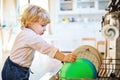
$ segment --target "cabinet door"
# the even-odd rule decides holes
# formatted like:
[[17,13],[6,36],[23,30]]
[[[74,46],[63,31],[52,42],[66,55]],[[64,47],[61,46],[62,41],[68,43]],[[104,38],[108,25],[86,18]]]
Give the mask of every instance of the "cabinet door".
[[99,10],[103,10],[106,9],[109,2],[109,0],[98,0],[98,8]]
[[62,11],[72,11],[73,9],[73,0],[60,0],[59,4],[60,2],[60,5],[59,10]]
[[77,0],[76,5],[76,9],[95,9],[96,5],[95,6],[96,2],[95,4],[96,0]]

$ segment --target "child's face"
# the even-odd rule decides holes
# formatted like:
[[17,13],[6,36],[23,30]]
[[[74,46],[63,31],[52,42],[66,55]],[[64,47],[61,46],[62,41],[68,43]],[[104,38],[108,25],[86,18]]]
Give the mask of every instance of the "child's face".
[[43,35],[46,30],[46,25],[42,25],[38,22],[34,23],[31,27],[37,34],[42,35]]

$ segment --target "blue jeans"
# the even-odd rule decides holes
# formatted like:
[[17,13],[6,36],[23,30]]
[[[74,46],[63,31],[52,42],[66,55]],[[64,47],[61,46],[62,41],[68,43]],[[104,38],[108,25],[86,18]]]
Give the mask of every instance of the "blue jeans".
[[2,71],[2,80],[29,80],[29,75],[30,73],[29,68],[23,67],[13,62],[8,58],[10,57],[8,57],[4,64]]

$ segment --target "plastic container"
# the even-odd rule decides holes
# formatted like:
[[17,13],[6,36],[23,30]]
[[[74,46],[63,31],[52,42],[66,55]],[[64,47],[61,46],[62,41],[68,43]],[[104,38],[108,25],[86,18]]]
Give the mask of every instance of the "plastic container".
[[61,69],[59,74],[60,76],[60,80],[72,80],[70,79],[74,80],[78,80],[82,79],[83,80],[83,79],[86,80],[95,80],[97,78],[96,74],[97,76],[97,72],[95,68],[94,66],[93,68],[93,66],[89,60],[82,58],[77,58],[75,62],[73,63],[68,62],[70,63],[64,63],[63,67]]

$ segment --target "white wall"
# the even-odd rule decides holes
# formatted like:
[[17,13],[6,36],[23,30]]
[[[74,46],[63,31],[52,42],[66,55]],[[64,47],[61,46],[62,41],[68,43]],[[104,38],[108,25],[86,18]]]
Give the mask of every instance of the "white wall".
[[16,11],[15,0],[3,0],[3,24],[5,24],[7,26],[14,25],[16,22]]

